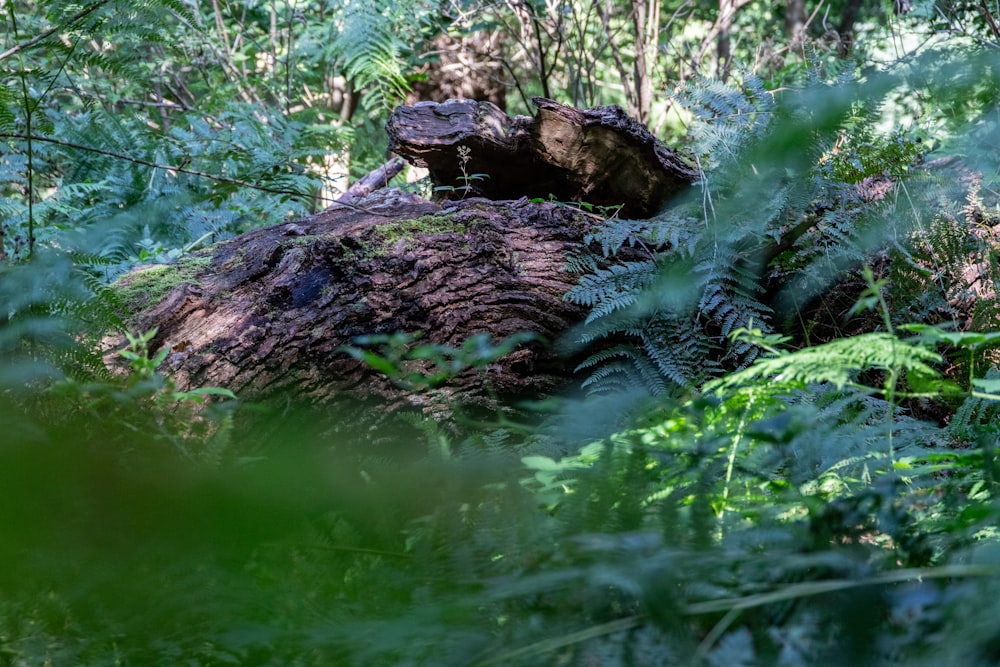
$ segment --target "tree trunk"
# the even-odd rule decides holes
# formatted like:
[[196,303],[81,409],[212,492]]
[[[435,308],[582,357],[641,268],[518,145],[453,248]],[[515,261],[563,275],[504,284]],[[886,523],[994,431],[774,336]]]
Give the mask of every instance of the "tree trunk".
[[504,44],[501,32],[480,30],[458,36],[447,34],[438,35],[431,43],[432,53],[438,57],[423,66],[417,73],[424,76],[413,83],[408,102],[431,101],[443,102],[449,99],[458,98],[491,102],[502,109],[506,108],[507,77],[503,67],[504,55]]
[[848,0],[842,11],[841,19],[838,30],[841,40],[838,50],[840,57],[846,57],[850,53],[854,38],[853,29],[860,15],[862,0]]
[[636,107],[634,111],[639,122],[649,124],[652,102],[652,71],[655,67],[659,44],[660,0],[632,0],[632,11],[633,33],[635,42],[634,81]]
[[[473,335],[487,333],[496,341],[525,330],[552,342],[585,315],[584,310],[561,299],[577,278],[566,269],[568,255],[581,244],[591,218],[553,203],[495,202],[473,198],[441,205],[393,190],[382,190],[351,205],[337,205],[310,218],[250,232],[168,267],[144,267],[122,278],[118,289],[135,305],[137,330],[158,329],[152,348],[170,347],[164,367],[181,390],[205,386],[225,386],[247,401],[292,396],[325,406],[375,400],[384,412],[401,408],[445,415],[453,404],[488,406],[492,397],[537,396],[568,382],[575,362],[558,357],[546,343],[534,342],[489,365],[485,372],[465,371],[449,384],[428,393],[406,391],[340,350],[361,335],[425,331],[425,342],[458,347]],[[167,273],[176,284],[156,294]]]
[[806,18],[805,0],[787,0],[785,11],[785,25],[787,35],[791,38],[795,38],[804,27]]
[[[731,34],[737,11],[751,0],[719,0],[719,11],[717,20],[711,32],[717,35],[717,67],[716,76],[721,81],[726,81],[729,75],[731,67],[732,51]],[[700,54],[696,60],[700,60]]]

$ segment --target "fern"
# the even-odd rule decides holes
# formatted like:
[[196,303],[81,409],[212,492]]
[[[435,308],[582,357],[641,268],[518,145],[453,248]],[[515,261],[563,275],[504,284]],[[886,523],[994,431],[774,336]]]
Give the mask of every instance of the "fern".
[[[849,79],[830,85],[817,81],[779,106],[752,75],[736,88],[704,81],[687,89],[681,97],[697,117],[691,132],[693,146],[714,168],[668,211],[648,221],[609,220],[596,227],[588,238],[612,264],[587,273],[565,298],[591,309],[579,341],[588,343],[624,333],[638,339],[638,349],[661,369],[670,386],[689,387],[723,367],[746,367],[759,351],[742,340],[726,341],[733,331],[754,326],[768,334],[848,270],[861,265],[883,241],[886,219],[895,221],[885,180],[905,173],[918,154],[917,144],[901,132],[881,136],[874,130],[879,102],[889,88],[881,81],[860,87]],[[848,146],[841,139],[848,130],[859,138]],[[637,251],[651,256],[643,262],[631,259]],[[909,231],[900,223],[893,232],[905,236]],[[658,383],[644,383],[652,391],[662,391]],[[603,374],[587,385],[596,389]],[[654,336],[645,327],[656,321]]]
[[591,307],[591,312],[587,319],[587,323],[636,303],[639,292],[650,285],[656,277],[656,265],[652,262],[630,262],[613,265],[607,269],[599,269],[592,274],[582,277],[577,285],[566,294],[565,299],[573,303]]
[[[63,375],[83,379],[107,376],[107,371],[95,343],[95,337],[101,335],[108,323],[100,314],[103,306],[92,300],[93,296],[86,286],[86,280],[66,254],[47,251],[38,253],[30,263],[0,266],[0,299],[5,305],[0,317],[0,357],[7,368],[0,380],[2,386],[26,386],[41,379],[57,378]],[[12,381],[12,374],[22,374],[20,383]]]
[[[666,389],[660,369],[654,366],[651,360],[633,346],[618,345],[591,356],[577,367],[577,371],[595,367],[599,367],[583,384],[584,389],[594,385],[596,393],[603,393],[627,389],[631,386],[644,386],[653,396],[663,393]],[[613,359],[621,359],[615,363],[607,363]]]
[[766,379],[791,387],[802,387],[816,383],[828,383],[838,388],[854,383],[856,373],[863,369],[875,369],[885,371],[895,368],[918,377],[929,378],[939,375],[931,364],[940,362],[940,356],[922,346],[899,340],[891,333],[878,332],[839,339],[826,344],[812,347],[790,354],[759,360],[751,367],[712,382],[706,387],[706,391],[727,391],[744,384],[763,384]]
[[[963,443],[981,444],[976,441],[983,438],[985,433],[995,432],[1000,418],[1000,404],[995,400],[969,395],[959,406],[949,421],[947,429],[949,434],[956,440]],[[984,378],[991,381],[997,381],[1000,377],[1000,372],[995,368],[991,368],[985,373]]]
[[[577,367],[577,371],[595,369],[583,385],[594,393],[607,393],[621,389],[642,387],[653,395],[662,393],[670,387],[692,387],[709,375],[721,369],[711,358],[717,348],[708,337],[698,334],[700,327],[697,321],[684,321],[667,308],[653,316],[640,312],[619,314],[585,327],[579,337],[579,343],[590,344],[605,340],[629,340],[629,344],[619,343],[594,353]],[[628,381],[635,381],[630,388]]]
[[[786,214],[785,195],[763,199],[760,206],[751,204],[738,215],[709,219],[708,201],[719,196],[718,189],[698,201],[693,197],[650,221],[609,220],[592,231],[589,241],[599,244],[605,257],[617,255],[624,247],[639,247],[654,256],[651,260],[622,262],[584,276],[565,298],[592,308],[586,322],[593,327],[580,336],[584,343],[622,332],[637,339],[637,353],[630,356],[630,363],[647,388],[656,394],[665,388],[661,380],[651,381],[648,368],[654,368],[673,387],[691,387],[715,366],[707,355],[732,331],[753,321],[766,322],[771,309],[761,302],[760,272],[747,250]],[[775,106],[759,80],[748,76],[740,90],[705,81],[685,91],[683,98],[701,121],[693,133],[696,150],[734,165],[748,145],[762,138]],[[724,188],[725,181],[739,181],[724,169],[720,179],[710,178],[715,188]],[[609,374],[599,374],[587,386],[596,387]],[[752,358],[753,350],[741,349],[744,364]],[[756,191],[745,183],[741,193]],[[661,266],[671,267],[665,279]],[[673,288],[686,282],[683,291]],[[701,187],[709,189],[708,180]]]
[[667,314],[663,314],[653,320],[644,328],[628,330],[641,340],[643,352],[651,359],[662,376],[677,387],[689,387],[696,386],[721,370],[721,366],[713,359],[713,355],[719,348],[713,339],[700,335],[699,322],[679,320]]
[[[717,253],[697,264],[694,269],[704,287],[698,305],[699,315],[720,331],[718,336],[727,337],[738,328],[746,328],[753,322],[769,322],[772,310],[759,300],[764,291],[760,283],[761,270],[748,264],[746,259],[729,248],[722,246]],[[749,362],[755,353],[737,343],[732,352]]]
[[369,2],[355,1],[348,3],[344,18],[343,29],[337,39],[337,44],[345,63],[345,71],[359,89],[368,89],[374,107],[385,109],[391,108],[409,92],[409,86],[404,71],[403,53],[407,50],[406,32],[418,27],[431,8],[420,0],[411,0],[400,3],[390,3],[382,1]]
[[755,75],[747,75],[738,86],[731,86],[721,82],[701,77],[692,78],[676,97],[681,106],[691,111],[700,122],[695,125],[690,136],[693,151],[709,162],[702,164],[706,169],[740,159],[741,150],[748,142],[762,137],[776,108],[772,94],[765,89],[762,80]]
[[669,210],[656,217],[648,220],[631,220],[614,217],[597,224],[586,236],[584,242],[590,244],[599,244],[601,248],[601,255],[605,258],[615,255],[624,247],[645,249],[646,253],[671,248],[679,252],[692,252],[698,236],[696,219],[684,216],[682,212],[677,210]]
[[[995,244],[989,231],[998,219],[993,207],[981,202],[982,178],[974,175],[966,184],[956,184],[952,174],[946,172],[937,177],[924,176],[904,193],[918,210],[928,208],[934,211],[928,222],[918,219],[914,230],[906,242],[894,244],[891,256],[889,296],[897,317],[908,321],[934,323],[950,323],[960,330],[981,330],[993,328],[1000,313],[994,296],[1000,283],[1000,267],[997,263]],[[964,196],[966,204],[958,206],[957,201]]]

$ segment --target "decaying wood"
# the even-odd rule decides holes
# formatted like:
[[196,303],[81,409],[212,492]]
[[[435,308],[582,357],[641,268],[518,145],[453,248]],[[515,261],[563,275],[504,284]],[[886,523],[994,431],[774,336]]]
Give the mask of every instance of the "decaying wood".
[[[292,395],[320,405],[367,398],[387,408],[409,407],[433,411],[450,402],[484,404],[489,395],[538,395],[566,381],[574,366],[542,344],[530,344],[489,367],[484,375],[469,371],[433,395],[408,393],[337,349],[359,335],[424,331],[428,342],[458,346],[475,334],[488,333],[497,341],[520,331],[531,331],[553,341],[585,314],[562,298],[577,278],[564,270],[568,253],[580,245],[589,220],[564,207],[527,201],[495,202],[479,199],[435,204],[391,189],[379,191],[350,208],[339,206],[303,220],[253,231],[225,242],[189,260],[187,273],[165,294],[139,306],[136,329],[158,328],[153,348],[171,347],[164,368],[182,389],[205,386],[227,387],[248,401]],[[147,271],[139,270],[124,277],[120,288],[143,298]]]
[[[453,99],[443,103],[425,102],[396,108],[387,125],[391,149],[414,164],[428,168],[434,185],[465,194],[473,194],[493,199],[550,198],[562,201],[585,202],[598,206],[622,206],[623,217],[646,218],[658,212],[668,200],[698,178],[698,172],[674,152],[661,144],[647,129],[616,106],[582,110],[542,98],[533,99],[539,111],[535,117],[510,117],[492,103]],[[467,147],[469,159],[464,162],[457,149]],[[483,178],[468,179],[472,174],[483,174]]]
[[350,186],[334,203],[351,204],[370,194],[376,190],[387,186],[390,180],[400,173],[405,165],[405,161],[397,156],[370,172]]
[[[292,397],[323,405],[375,400],[386,412],[407,407],[442,415],[454,404],[485,405],[498,398],[537,396],[569,382],[575,362],[558,357],[549,345],[533,342],[491,365],[485,372],[467,371],[442,388],[420,394],[400,387],[342,351],[358,336],[420,331],[426,342],[459,347],[474,335],[486,333],[496,342],[519,332],[532,332],[552,342],[585,317],[585,309],[562,300],[578,277],[565,270],[568,256],[579,249],[593,218],[554,202],[532,203],[537,197],[623,207],[624,216],[649,216],[696,177],[695,172],[617,107],[580,110],[537,98],[538,116],[510,118],[490,102],[451,101],[398,108],[388,126],[394,151],[429,170],[438,184],[461,187],[453,201],[431,202],[391,189],[379,189],[402,164],[393,159],[357,184],[332,207],[310,218],[249,232],[188,259],[181,267],[138,270],[123,278],[120,286],[137,305],[134,329],[157,329],[152,351],[170,347],[164,369],[181,389],[222,386],[251,401]],[[164,270],[177,281],[166,293],[161,289]],[[463,166],[466,174],[485,173],[488,179],[459,181]],[[468,147],[469,162],[461,163],[458,147]]]

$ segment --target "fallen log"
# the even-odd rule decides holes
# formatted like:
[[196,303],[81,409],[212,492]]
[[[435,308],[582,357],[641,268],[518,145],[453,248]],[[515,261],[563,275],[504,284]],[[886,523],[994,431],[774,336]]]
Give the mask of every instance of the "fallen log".
[[584,316],[582,309],[561,299],[578,277],[565,271],[567,256],[581,244],[591,219],[565,207],[525,200],[501,202],[472,199],[438,204],[391,189],[378,191],[348,207],[334,207],[310,218],[253,231],[186,258],[176,265],[141,268],[123,277],[118,286],[136,314],[134,328],[144,331],[157,327],[152,349],[171,348],[163,367],[181,390],[211,385],[229,388],[246,401],[293,397],[318,405],[372,400],[384,409],[409,408],[440,415],[455,405],[488,405],[493,398],[538,396],[567,382],[574,366],[540,342],[531,343],[488,366],[484,372],[465,371],[454,381],[430,392],[409,392],[340,350],[359,336],[422,331],[427,342],[457,347],[474,335],[486,333],[496,341],[526,330],[552,341]]
[[[561,358],[542,339],[554,341],[585,316],[585,309],[562,300],[579,276],[567,271],[568,259],[580,249],[595,217],[559,203],[567,200],[621,207],[622,216],[649,216],[698,174],[616,106],[583,111],[537,98],[538,116],[510,118],[489,102],[422,103],[397,109],[387,126],[394,151],[412,162],[428,167],[436,184],[468,187],[452,190],[455,200],[431,202],[393,189],[378,189],[402,166],[399,159],[390,160],[323,212],[309,218],[249,232],[169,266],[138,268],[118,284],[134,314],[134,330],[157,330],[151,352],[170,348],[163,369],[181,390],[207,386],[225,387],[250,401],[296,398],[321,406],[374,400],[386,412],[409,408],[436,415],[448,414],[454,405],[496,405],[506,399],[539,396],[571,382],[575,361]],[[525,331],[539,337],[481,370],[465,370],[448,384],[424,392],[401,386],[343,351],[357,336],[423,332],[425,343],[455,347],[483,333],[496,342]],[[109,364],[125,342],[120,339],[108,347]],[[489,173],[482,181],[468,177],[475,172]]]

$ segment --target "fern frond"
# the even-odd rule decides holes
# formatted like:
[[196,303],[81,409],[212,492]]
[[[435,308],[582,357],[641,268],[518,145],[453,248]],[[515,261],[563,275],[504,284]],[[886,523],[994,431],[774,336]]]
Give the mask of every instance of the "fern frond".
[[[991,429],[995,432],[1000,421],[1000,403],[994,400],[989,400],[970,395],[966,398],[955,412],[948,424],[947,429],[948,433],[958,441],[973,443],[987,429]],[[983,376],[988,380],[1000,380],[1000,370],[992,368]]]
[[860,371],[871,369],[882,370],[899,369],[926,377],[937,377],[938,372],[930,365],[941,361],[940,355],[923,347],[906,342],[889,333],[875,332],[836,340],[826,344],[807,348],[795,352],[758,360],[748,368],[713,381],[706,385],[706,392],[729,392],[743,385],[773,382],[790,387],[803,387],[813,384],[830,384],[840,389],[853,382]]
[[623,309],[636,303],[639,292],[653,282],[657,274],[656,264],[650,260],[640,262],[628,262],[613,265],[607,269],[600,269],[591,274],[583,276],[578,283],[564,297],[566,301],[593,308],[586,321],[588,324],[615,311]]
[[670,321],[665,318],[658,318],[646,326],[633,332],[642,340],[642,348],[646,355],[654,364],[660,375],[677,387],[685,388],[696,386],[718,369],[718,365],[711,360],[712,346],[708,338],[696,327],[694,322],[679,320]]
[[370,2],[356,1],[349,4],[345,14],[342,32],[338,38],[337,43],[345,62],[345,71],[359,89],[368,88],[376,107],[388,109],[405,96],[409,89],[401,56],[406,47],[398,35],[398,17],[394,15],[394,6],[381,1]]
[[16,115],[14,109],[16,106],[16,96],[9,83],[3,82],[0,85],[0,131],[7,132],[12,132],[16,126]]
[[572,251],[567,254],[565,265],[562,270],[567,273],[580,274],[586,274],[598,270],[599,266],[598,261],[598,257],[594,254],[585,248],[577,251]]
[[739,154],[750,140],[761,137],[775,109],[774,97],[766,90],[760,78],[755,75],[747,75],[738,87],[729,86],[721,82],[702,78],[695,78],[682,90],[678,97],[681,105],[690,110],[700,122],[691,129],[695,153],[704,156],[705,167],[713,166],[737,159]]
[[640,357],[633,355],[626,361],[607,363],[601,366],[580,385],[593,395],[612,394],[628,391],[633,391],[638,386],[642,386],[643,384],[634,364],[630,362]]
[[670,209],[653,218],[644,220],[634,220],[611,218],[594,227],[584,239],[586,243],[600,243],[603,258],[608,258],[615,255],[625,246],[632,247],[641,246],[651,252],[657,252],[668,248],[681,252],[691,252],[699,235],[695,219],[679,209]]

